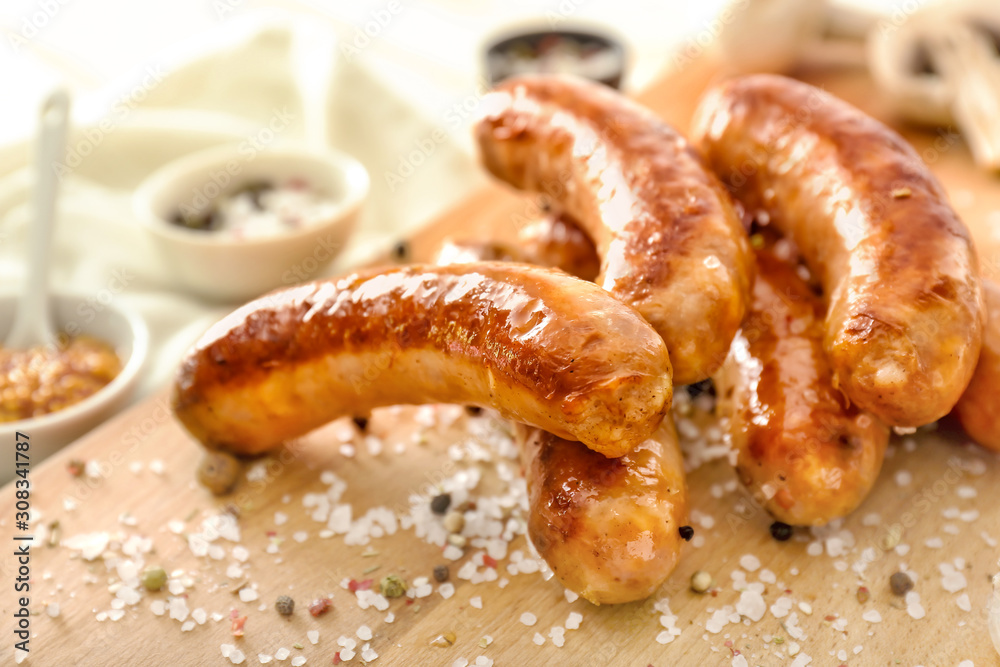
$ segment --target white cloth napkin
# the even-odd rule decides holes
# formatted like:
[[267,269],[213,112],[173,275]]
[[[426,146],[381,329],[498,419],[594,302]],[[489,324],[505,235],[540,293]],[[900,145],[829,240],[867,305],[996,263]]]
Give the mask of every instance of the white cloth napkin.
[[[422,115],[367,68],[363,59],[347,59],[341,56],[335,36],[326,26],[304,19],[266,13],[223,24],[200,42],[136,67],[133,73],[98,93],[76,99],[59,201],[51,283],[54,290],[93,296],[96,305],[111,299],[141,311],[151,331],[153,345],[136,400],[167,384],[186,348],[230,307],[206,303],[180,290],[131,212],[131,192],[145,176],[166,162],[200,148],[254,136],[278,113],[289,122],[277,140],[334,146],[356,156],[370,172],[372,187],[354,240],[329,273],[364,260],[484,181],[461,135],[468,130]],[[0,286],[17,290],[23,275],[29,192],[32,181],[32,138],[0,148]],[[401,181],[386,175],[397,172],[402,159],[433,136],[433,154]]]

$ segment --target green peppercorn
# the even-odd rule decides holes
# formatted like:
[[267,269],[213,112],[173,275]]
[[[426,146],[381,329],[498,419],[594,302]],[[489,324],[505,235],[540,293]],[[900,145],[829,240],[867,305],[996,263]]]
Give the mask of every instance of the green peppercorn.
[[167,574],[163,568],[157,566],[146,568],[143,573],[141,582],[144,588],[149,591],[159,591],[167,583]]
[[388,598],[395,598],[403,596],[406,592],[407,588],[406,582],[397,575],[388,575],[381,580],[379,587],[381,594]]

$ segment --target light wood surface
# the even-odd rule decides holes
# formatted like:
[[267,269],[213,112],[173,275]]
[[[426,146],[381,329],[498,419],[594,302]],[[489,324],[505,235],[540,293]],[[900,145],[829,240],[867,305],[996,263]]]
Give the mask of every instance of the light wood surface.
[[[361,609],[337,583],[379,564],[371,578],[394,572],[413,580],[443,561],[440,551],[405,531],[372,541],[378,556],[364,556],[367,547],[345,545],[341,537],[323,540],[302,507],[303,493],[325,491],[319,475],[327,468],[349,482],[346,495],[357,517],[374,506],[406,507],[407,498],[460,468],[447,457],[446,446],[463,438],[460,426],[429,432],[426,445],[409,444],[401,456],[392,451],[391,442],[408,441],[415,428],[410,411],[378,413],[371,427],[391,444],[374,457],[358,442],[358,456],[346,459],[336,451],[335,425],[310,435],[293,451],[280,455],[265,482],[243,485],[231,499],[216,499],[193,482],[201,451],[171,418],[164,393],[128,411],[31,471],[33,507],[42,526],[58,520],[63,538],[98,531],[151,537],[155,550],[145,561],[190,572],[196,583],[187,591],[188,606],[227,615],[183,633],[179,621],[151,614],[150,603],[168,593],[148,594],[120,620],[97,622],[94,613],[112,608],[108,585],[117,579],[102,560],[83,561],[66,548],[33,545],[31,606],[40,613],[49,601],[61,604],[60,616],[33,615],[30,665],[224,665],[219,644],[236,643],[251,663],[282,646],[308,658],[308,665],[330,665],[338,638],[366,623],[374,632],[375,665],[451,665],[459,658],[490,657],[499,665],[731,665],[734,648],[752,665],[788,665],[789,631],[769,612],[757,623],[727,625],[720,634],[705,633],[711,610],[738,601],[730,576],[743,554],[753,554],[778,577],[763,594],[769,606],[782,594],[811,605],[811,614],[794,607],[805,638],[797,642],[815,665],[955,665],[968,658],[977,666],[1000,664],[987,634],[985,607],[999,553],[981,534],[1000,540],[1000,459],[968,444],[952,426],[916,437],[915,451],[907,451],[897,438],[878,484],[864,506],[844,523],[856,542],[844,556],[807,555],[810,539],[779,543],[769,538],[767,514],[748,504],[741,490],[714,496],[709,490],[734,478],[725,460],[705,465],[689,477],[693,507],[715,519],[711,530],[694,524],[705,545],[687,547],[677,571],[654,599],[668,597],[682,634],[668,646],[654,642],[661,628],[651,602],[596,608],[581,600],[567,604],[560,586],[535,574],[513,576],[507,588],[456,580],[457,562],[451,568],[457,593],[447,601],[436,593],[412,605],[393,600],[394,623],[384,623],[384,613]],[[965,145],[944,135],[902,128],[944,182],[979,242],[986,273],[1000,279],[1000,212],[1000,183],[974,168]],[[427,258],[443,237],[508,237],[534,213],[532,203],[498,186],[480,192],[430,226],[411,243],[415,259]],[[190,532],[229,501],[241,505],[242,544],[251,552],[244,576],[259,587],[260,600],[244,604],[229,589],[230,542],[224,559],[194,558],[184,539],[166,529],[169,521],[179,519]],[[707,59],[665,79],[641,99],[683,128],[697,96],[715,70]],[[890,122],[885,103],[862,75],[812,73],[806,77]],[[903,565],[918,576],[916,587],[927,614],[914,621],[888,589],[888,577]],[[12,664],[13,556],[1,556],[3,635],[0,664]],[[955,594],[944,591],[938,565],[964,557],[967,588]],[[13,488],[0,491],[0,533],[8,546],[13,544]],[[687,588],[694,570],[711,572],[722,587],[717,597],[696,595]],[[563,624],[571,610],[584,614],[580,630],[567,631],[565,647],[558,648],[547,638],[550,626]],[[96,480],[71,477],[66,468],[71,458],[100,462],[108,474]],[[881,548],[891,525],[906,522],[901,541],[911,548],[905,556]],[[332,591],[334,610],[315,619],[305,609],[312,598]],[[299,609],[289,621],[273,612],[273,599],[287,593],[295,598]],[[227,618],[232,607],[249,616],[244,638],[233,640]],[[450,630],[458,637],[451,648],[430,647],[431,638]],[[942,516],[952,508],[980,512],[972,522]],[[284,540],[277,554],[266,554],[270,531]],[[529,630],[517,620],[524,611],[537,615],[538,624]],[[850,567],[867,556],[871,561],[860,578]],[[955,601],[967,592],[972,611],[962,611]],[[856,598],[859,584],[871,590],[864,605]],[[869,609],[880,612],[879,624],[861,619]],[[275,511],[288,514],[288,524],[275,526]],[[547,636],[543,647],[531,643],[536,630]],[[319,629],[319,643],[311,646],[305,633]],[[151,460],[162,460],[162,475],[148,469]],[[848,619],[843,632],[826,618]],[[291,539],[297,530],[309,533],[305,543]],[[488,649],[478,645],[484,634],[494,637]],[[902,486],[896,476],[905,471],[913,479]],[[941,548],[924,546],[930,538],[941,538]],[[482,610],[469,605],[473,596],[482,597]],[[12,456],[13,443],[3,443],[3,454]],[[131,472],[132,462],[142,462],[142,472]],[[136,525],[120,522],[126,512]]]

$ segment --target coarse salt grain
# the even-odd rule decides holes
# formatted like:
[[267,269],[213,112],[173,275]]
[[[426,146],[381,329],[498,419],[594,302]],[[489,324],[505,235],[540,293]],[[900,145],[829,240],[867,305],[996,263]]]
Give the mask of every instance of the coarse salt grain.
[[307,663],[307,658],[303,656],[297,656],[291,660],[291,665],[294,667],[299,667]]
[[454,595],[455,589],[454,585],[449,582],[448,583],[444,583],[439,587],[438,592],[444,599],[448,599]]
[[895,477],[895,481],[897,485],[902,487],[910,485],[912,482],[912,475],[909,471],[905,470],[901,470],[896,472]]
[[741,593],[740,598],[736,605],[736,610],[740,615],[745,616],[755,622],[759,621],[763,616],[767,609],[767,605],[758,591],[746,590]]
[[862,619],[870,623],[880,623],[882,620],[881,614],[875,609],[871,609],[866,611],[862,614]]
[[245,586],[239,590],[239,597],[241,601],[246,602],[251,602],[258,599],[258,592],[254,589],[248,586]]
[[367,641],[371,640],[372,636],[372,632],[368,625],[362,625],[356,630],[357,637],[363,641]]
[[479,595],[474,597],[470,598],[470,604],[473,608],[480,609],[484,608],[483,607],[482,599]]
[[288,658],[291,652],[289,649],[282,647],[276,651],[274,655],[275,659],[279,661],[283,661]]
[[927,548],[938,549],[943,548],[943,540],[939,537],[933,537],[933,538],[926,539],[924,543]]
[[807,554],[811,556],[817,556],[822,555],[824,550],[822,542],[815,541],[810,543],[807,547]]
[[754,572],[760,568],[760,562],[758,558],[751,554],[744,554],[739,561],[741,567],[748,572]]
[[307,637],[310,643],[314,645],[318,643],[319,637],[319,631],[315,630],[307,631]]
[[537,632],[535,632],[532,642],[540,646],[544,644],[545,640],[544,636]]
[[272,655],[260,653],[258,656],[258,660],[260,664],[266,664],[270,663],[273,659]]
[[959,608],[967,612],[971,611],[971,603],[969,597],[967,593],[964,593],[956,598],[956,603]]
[[529,627],[534,626],[537,621],[537,617],[533,614],[529,612],[524,612],[520,617],[520,622],[524,625]]
[[579,628],[583,618],[582,614],[575,612],[571,612],[568,617],[565,623],[566,629],[571,630],[575,630]]

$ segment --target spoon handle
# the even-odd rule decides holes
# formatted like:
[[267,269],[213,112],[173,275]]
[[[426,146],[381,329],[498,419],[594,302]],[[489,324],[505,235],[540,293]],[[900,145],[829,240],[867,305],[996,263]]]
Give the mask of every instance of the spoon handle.
[[69,103],[68,93],[61,88],[51,92],[40,109],[39,137],[36,156],[37,181],[32,194],[34,218],[30,226],[28,239],[27,270],[14,324],[5,342],[7,346],[14,348],[27,348],[34,344],[54,342],[48,291],[48,281],[58,182],[55,166],[64,160]]

